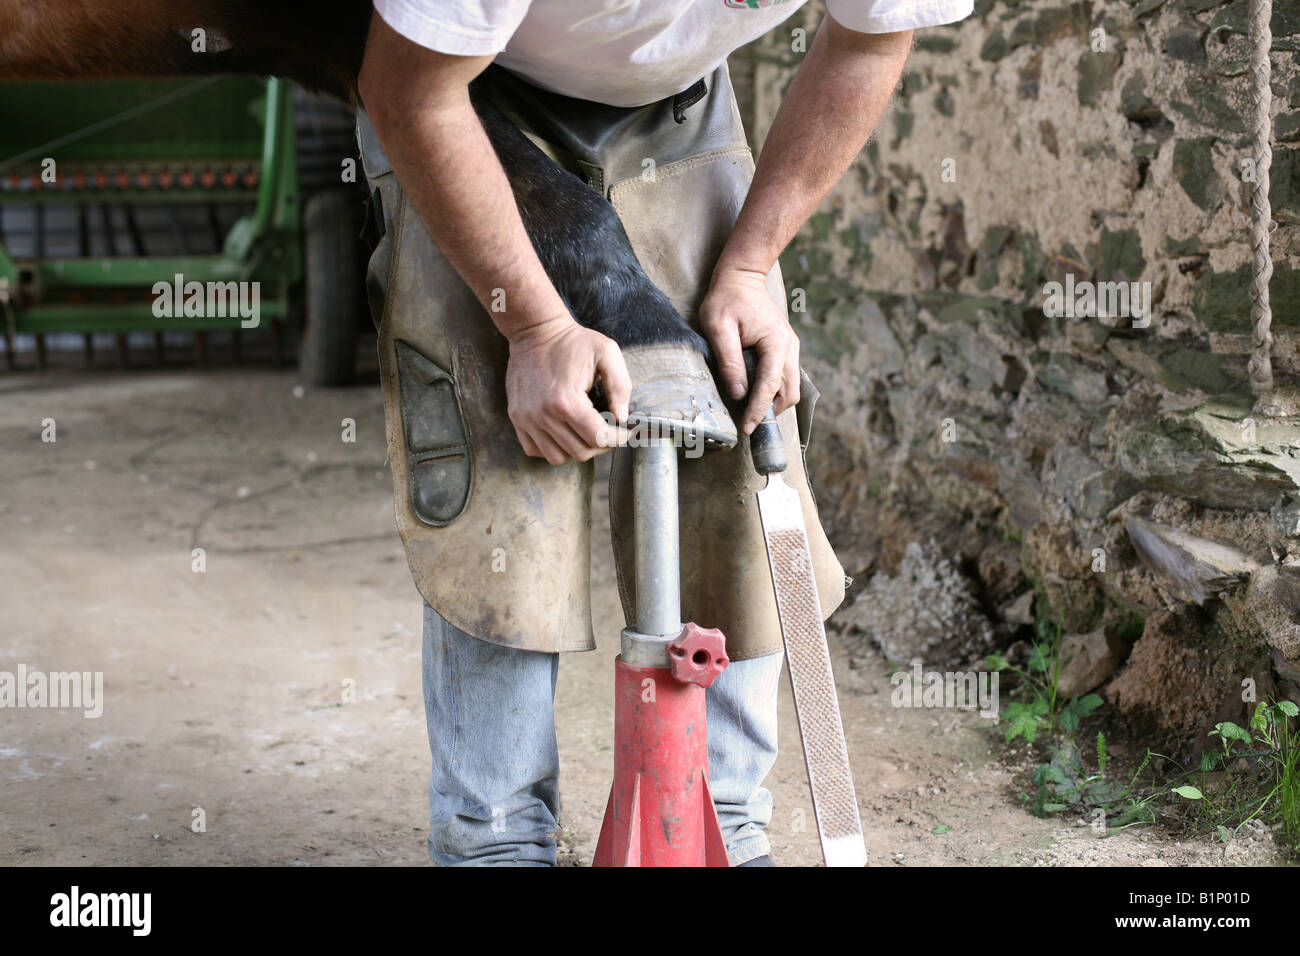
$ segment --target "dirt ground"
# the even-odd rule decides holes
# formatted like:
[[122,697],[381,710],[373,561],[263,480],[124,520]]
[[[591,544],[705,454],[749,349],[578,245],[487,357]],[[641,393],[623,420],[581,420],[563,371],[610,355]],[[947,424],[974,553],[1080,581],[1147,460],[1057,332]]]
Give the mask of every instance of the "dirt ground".
[[[213,369],[103,369],[0,373],[0,670],[103,671],[106,700],[102,717],[88,720],[78,711],[0,709],[0,864],[262,865],[425,864],[427,750],[420,686],[420,601],[409,577],[392,515],[380,393],[373,383],[339,391],[302,391],[292,370],[221,366]],[[872,865],[1173,865],[1261,862],[1267,854],[1134,830],[1103,840],[1087,829],[1035,818],[1020,807],[989,723],[969,712],[893,708],[884,661],[868,658],[854,670],[836,643],[836,669]],[[612,666],[621,616],[613,582],[607,530],[597,527],[593,582],[599,649],[562,660],[557,703],[564,823],[561,862],[586,866],[592,857],[612,771]],[[779,865],[815,865],[819,857],[803,766],[788,686],[782,700],[782,755],[769,782],[777,804],[770,832]],[[340,440],[344,418],[355,419],[355,444]],[[41,441],[44,419],[55,420],[56,442]],[[191,830],[196,808],[202,809],[205,832]],[[194,548],[202,548],[206,570],[194,571]]]

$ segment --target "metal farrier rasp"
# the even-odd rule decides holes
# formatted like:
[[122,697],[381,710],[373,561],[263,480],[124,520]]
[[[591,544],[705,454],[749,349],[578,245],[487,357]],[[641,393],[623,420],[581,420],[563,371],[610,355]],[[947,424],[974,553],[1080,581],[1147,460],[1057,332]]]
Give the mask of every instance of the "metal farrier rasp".
[[679,562],[677,448],[673,437],[665,432],[633,448],[636,627],[622,630],[620,655],[616,662],[614,779],[593,862],[595,866],[729,866],[728,857],[709,786],[705,691],[728,664],[722,632],[681,623]]
[[769,479],[757,496],[817,824],[826,866],[864,866],[868,861],[814,573],[799,493],[785,483],[780,474],[786,469],[783,439],[772,408],[749,438],[755,471]]

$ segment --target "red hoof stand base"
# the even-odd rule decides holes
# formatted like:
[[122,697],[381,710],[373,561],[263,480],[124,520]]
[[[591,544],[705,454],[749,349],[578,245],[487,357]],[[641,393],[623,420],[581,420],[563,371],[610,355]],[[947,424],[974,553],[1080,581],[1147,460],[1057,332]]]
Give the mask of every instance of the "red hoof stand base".
[[730,866],[709,786],[705,690],[727,664],[721,632],[688,624],[677,641],[668,648],[671,667],[637,667],[616,659],[615,762],[614,779],[594,859],[594,866]]

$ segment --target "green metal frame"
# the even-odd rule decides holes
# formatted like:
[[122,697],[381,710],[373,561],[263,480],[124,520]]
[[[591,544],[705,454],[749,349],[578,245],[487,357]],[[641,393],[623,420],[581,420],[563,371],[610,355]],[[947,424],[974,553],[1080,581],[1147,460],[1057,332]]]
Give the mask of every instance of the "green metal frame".
[[[156,317],[150,300],[110,303],[56,302],[47,300],[69,292],[124,290],[139,296],[160,281],[172,282],[178,273],[188,282],[256,281],[262,284],[261,318],[280,321],[289,314],[292,290],[303,277],[300,197],[297,170],[297,142],[290,85],[273,78],[266,82],[264,96],[248,104],[262,125],[259,177],[254,210],[236,223],[225,237],[222,254],[208,256],[53,258],[16,262],[0,246],[0,317],[9,332],[26,333],[212,329],[240,327],[241,317]],[[174,189],[140,190],[40,190],[0,195],[0,201],[42,202],[197,203],[249,197],[247,190]],[[112,156],[122,160],[172,159],[187,152],[184,141],[130,143],[131,130],[121,131],[123,125],[140,123],[138,112],[118,124],[118,135],[99,145],[97,157]],[[220,95],[222,84],[247,84],[246,80],[208,80],[191,83],[189,89]],[[179,85],[166,110],[196,106],[183,101],[187,88]],[[157,140],[156,121],[149,128]]]

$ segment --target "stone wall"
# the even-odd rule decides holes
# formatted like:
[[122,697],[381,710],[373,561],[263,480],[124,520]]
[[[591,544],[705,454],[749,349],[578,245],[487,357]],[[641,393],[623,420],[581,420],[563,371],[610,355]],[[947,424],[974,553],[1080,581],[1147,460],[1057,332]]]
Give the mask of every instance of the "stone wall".
[[[1096,684],[1126,714],[1177,730],[1196,731],[1213,712],[1237,713],[1244,677],[1300,701],[1300,402],[1300,2],[1274,2],[1273,320],[1276,390],[1257,399],[1248,389],[1250,218],[1246,10],[1245,0],[1111,0],[1065,4],[1048,0],[977,0],[976,15],[959,25],[922,31],[893,107],[864,153],[781,259],[806,365],[823,390],[809,460],[829,530],[857,583],[857,598],[837,620],[895,653],[940,646],[972,659],[983,650],[921,634],[926,625],[879,609],[949,593],[952,607],[987,618],[991,645],[1014,643],[1035,618],[1059,624],[1075,649],[1110,660],[1077,681]],[[799,28],[810,38],[823,11],[814,3],[733,61],[753,140],[759,145],[801,54]],[[1048,301],[1053,281],[1077,295],[1091,283],[1137,283],[1124,315],[1070,318]],[[965,585],[937,585],[955,567]],[[938,614],[932,628],[951,631],[954,621]]]

